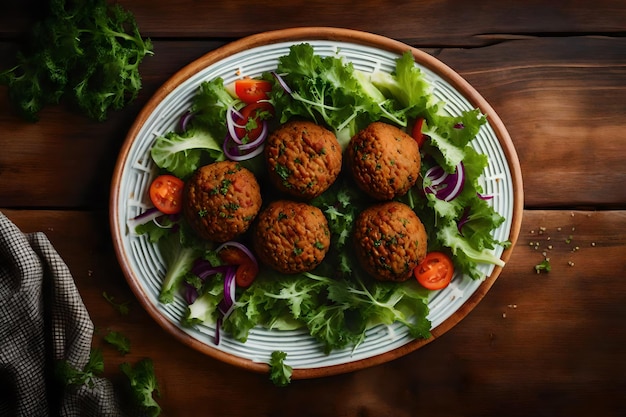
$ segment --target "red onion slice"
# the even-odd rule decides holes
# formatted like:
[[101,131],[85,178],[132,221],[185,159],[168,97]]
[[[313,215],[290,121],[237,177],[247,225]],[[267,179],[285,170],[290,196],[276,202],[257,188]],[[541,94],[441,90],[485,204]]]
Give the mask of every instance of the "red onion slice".
[[223,151],[227,158],[233,161],[242,161],[250,159],[262,153],[264,149],[264,143],[262,143],[250,152],[244,153],[241,152],[241,145],[237,145],[232,143],[234,140],[228,135],[224,141],[223,147]]
[[179,132],[184,132],[187,130],[188,124],[193,118],[195,114],[190,110],[188,110],[180,117],[179,124],[178,129],[179,127]]
[[293,92],[290,87],[289,87],[281,76],[274,71],[271,72],[271,73],[279,83],[283,89],[287,94],[291,95],[294,93]]
[[466,207],[462,215],[458,221],[457,222],[457,228],[460,235],[463,236],[462,229],[465,224],[469,221],[469,216],[470,208]]
[[223,318],[227,318],[231,314],[235,307],[235,298],[236,284],[235,277],[236,267],[230,267],[227,271],[224,280],[224,295],[222,300],[218,306],[219,311],[222,315]]
[[183,296],[187,304],[190,305],[197,299],[199,294],[198,293],[197,289],[192,285],[186,282],[184,284],[184,291]]
[[435,186],[441,184],[448,177],[448,173],[445,172],[442,167],[437,165],[431,168],[426,172],[425,177],[430,179],[430,185]]
[[245,129],[245,125],[238,124],[239,121],[243,120],[243,116],[238,110],[233,107],[235,106],[230,106],[226,113],[226,123],[229,134],[232,139],[238,144],[242,144],[241,138],[237,137],[236,128]]
[[447,186],[450,191],[445,193],[446,194],[443,199],[448,202],[452,200],[458,196],[461,192],[463,188],[465,181],[465,169],[463,164],[459,163],[456,168],[455,172],[456,176],[455,180],[453,183],[453,187]]
[[432,167],[426,172],[424,180],[424,190],[428,193],[434,194],[436,198],[449,202],[458,196],[462,192],[465,181],[465,168],[462,162],[460,162],[455,169],[455,172],[450,174],[445,172],[442,167],[438,166]]
[[210,265],[209,261],[205,261],[208,265],[201,264],[197,264],[193,266],[191,272],[200,278],[200,279],[205,280],[209,277],[213,275],[220,274],[224,274],[228,272],[229,266],[223,265],[225,266],[218,266],[214,267]]
[[153,221],[164,215],[164,213],[160,212],[155,206],[150,208],[131,219],[127,220],[127,225],[131,234],[136,234],[136,230],[137,226]]

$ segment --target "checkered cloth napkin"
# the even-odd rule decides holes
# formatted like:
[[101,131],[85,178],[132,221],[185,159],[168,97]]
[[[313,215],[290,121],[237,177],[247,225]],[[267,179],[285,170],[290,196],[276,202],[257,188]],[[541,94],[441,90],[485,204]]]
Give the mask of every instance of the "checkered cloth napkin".
[[93,387],[83,386],[76,389],[64,389],[54,376],[54,363],[59,360],[65,360],[75,368],[82,369],[88,360],[94,328],[68,268],[43,233],[24,234],[4,215],[0,212],[0,417],[95,416],[121,416],[110,380],[96,377]]

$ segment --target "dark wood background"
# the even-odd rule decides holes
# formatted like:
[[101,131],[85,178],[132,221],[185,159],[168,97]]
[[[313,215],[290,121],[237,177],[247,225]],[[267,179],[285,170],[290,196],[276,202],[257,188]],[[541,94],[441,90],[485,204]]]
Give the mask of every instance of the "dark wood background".
[[[161,387],[162,415],[283,416],[530,416],[626,416],[624,396],[626,389],[626,283],[626,168],[626,3],[617,0],[579,1],[360,1],[246,1],[127,0],[118,2],[135,14],[143,35],[153,40],[155,53],[141,64],[144,86],[138,100],[103,123],[92,122],[60,106],[43,110],[40,122],[31,125],[18,118],[6,98],[6,88],[0,86],[0,210],[26,232],[45,231],[70,268],[97,329],[116,329],[131,336],[132,352],[126,358],[105,347],[106,375],[115,378],[117,363],[148,356],[154,360]],[[187,63],[220,46],[249,34],[298,26],[329,26],[363,30],[399,40],[437,57],[467,79],[496,110],[507,127],[518,152],[524,181],[525,207],[520,240],[507,266],[483,301],[451,331],[417,351],[386,364],[348,374],[319,379],[294,381],[288,388],[275,388],[265,375],[247,372],[204,356],[169,337],[138,305],[125,281],[114,255],[108,224],[109,185],[117,153],[135,116],[159,86]],[[0,5],[0,68],[10,66],[19,41],[39,14],[44,2],[5,0]],[[132,300],[132,314],[122,319],[101,296],[104,291],[121,300]],[[552,272],[538,275],[534,269],[549,243]],[[101,344],[101,332],[94,339],[95,346]]]

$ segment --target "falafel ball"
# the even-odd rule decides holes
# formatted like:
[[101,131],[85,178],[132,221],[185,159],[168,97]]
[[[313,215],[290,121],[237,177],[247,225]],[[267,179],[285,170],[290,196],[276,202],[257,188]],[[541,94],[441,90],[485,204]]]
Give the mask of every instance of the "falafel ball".
[[427,250],[427,237],[425,229],[421,221],[414,211],[408,205],[395,201],[379,203],[369,207],[360,214],[355,223],[354,238],[356,254],[359,261],[365,271],[380,281],[388,281],[401,282],[409,279],[413,270],[425,257]]
[[379,200],[390,200],[398,196],[404,195],[416,182],[420,173],[421,158],[417,142],[408,134],[395,126],[380,122],[374,122],[354,136],[348,145],[346,157],[357,186],[373,198]]
[[262,199],[259,185],[253,173],[236,162],[230,161],[220,161],[198,168],[186,183],[184,198],[184,214],[193,230],[202,238],[216,242],[223,242],[233,239],[246,231],[253,221],[261,208]]
[[275,200],[259,213],[257,221],[253,227],[253,247],[261,262],[280,272],[288,274],[310,271],[320,264],[329,250],[331,235],[326,218],[320,209],[307,203],[284,200]]
[[330,187],[341,171],[342,159],[342,151],[335,134],[323,127],[309,121],[292,121],[285,124],[270,134],[266,141],[265,150],[265,155],[269,171],[269,176],[275,186],[280,190],[296,198],[309,200],[321,194]]

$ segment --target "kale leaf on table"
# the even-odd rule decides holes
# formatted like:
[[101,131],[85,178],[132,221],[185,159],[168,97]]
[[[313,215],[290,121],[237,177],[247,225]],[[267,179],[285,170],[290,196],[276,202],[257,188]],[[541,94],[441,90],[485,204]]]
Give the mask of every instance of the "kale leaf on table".
[[84,114],[95,120],[102,121],[106,119],[110,110],[119,110],[135,99],[142,85],[138,67],[145,56],[153,54],[151,41],[141,37],[134,15],[117,4],[107,4],[106,0],[51,0],[49,4],[49,10],[45,18],[35,23],[30,33],[29,41],[16,53],[16,65],[0,73],[0,83],[8,86],[9,99],[26,120],[34,122],[39,119],[39,113],[45,106],[57,104],[65,100]]
[[116,348],[121,354],[125,355],[130,352],[130,341],[125,335],[118,331],[110,330],[104,337],[105,341]]
[[119,367],[122,372],[127,376],[131,393],[136,404],[142,412],[151,417],[156,417],[160,415],[162,411],[160,406],[157,402],[154,397],[160,395],[159,385],[155,374],[153,361],[149,358],[145,358],[132,365],[126,362],[122,363]]
[[68,360],[58,360],[55,365],[55,374],[59,382],[63,383],[63,386],[79,386],[86,385],[92,389],[94,385],[94,379],[104,371],[104,363],[102,351],[98,349],[92,349],[88,361],[82,369],[76,369]]

